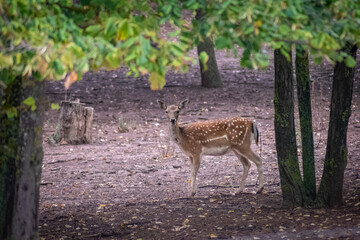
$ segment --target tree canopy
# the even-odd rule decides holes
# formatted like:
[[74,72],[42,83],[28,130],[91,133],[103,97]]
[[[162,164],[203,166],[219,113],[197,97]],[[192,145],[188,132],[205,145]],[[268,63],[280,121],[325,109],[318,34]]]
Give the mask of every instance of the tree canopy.
[[[185,71],[192,59],[186,56],[187,52],[206,36],[213,36],[218,49],[231,49],[237,54],[237,46],[244,49],[241,65],[254,68],[265,68],[268,64],[268,57],[264,46],[282,50],[285,55],[291,44],[296,43],[306,46],[315,62],[320,62],[324,57],[331,62],[345,60],[348,66],[355,66],[355,60],[345,52],[338,53],[347,41],[358,42],[360,30],[360,8],[358,2],[353,0],[337,1],[316,1],[312,0],[300,1],[290,0],[286,1],[274,0],[235,1],[231,0],[215,1],[196,0],[140,1],[111,0],[107,1],[89,0],[72,1],[46,0],[31,1],[25,0],[1,0],[0,5],[1,42],[0,65],[2,85],[6,86],[16,75],[31,76],[37,79],[61,79],[72,72],[71,79],[80,79],[83,73],[91,69],[95,70],[101,68],[114,69],[122,65],[129,67],[131,74],[150,74],[153,89],[163,88],[165,81],[164,77],[168,68]],[[197,9],[201,9],[205,16],[203,21],[190,21],[182,18],[184,9],[194,15]],[[161,26],[167,22],[177,27],[167,35],[161,34]],[[201,56],[205,61],[207,56]]]
[[[344,52],[338,53],[347,41],[356,42],[359,38],[360,10],[358,2],[350,0],[342,1],[315,1],[311,0],[301,1],[288,1],[276,0],[266,1],[262,0],[246,1],[235,1],[231,0],[215,1],[194,0],[182,1],[171,0],[164,2],[162,8],[174,14],[166,14],[166,19],[176,15],[180,8],[190,10],[202,9],[205,21],[198,23],[194,22],[191,35],[195,36],[194,42],[198,41],[205,35],[213,35],[215,39],[215,46],[219,49],[232,49],[236,52],[235,46],[243,47],[244,51],[241,61],[242,66],[255,68],[267,66],[268,62],[266,51],[262,47],[266,45],[274,49],[282,49],[282,53],[288,57],[287,51],[293,43],[300,44],[309,49],[314,60],[317,64],[324,58],[333,63],[345,59],[348,66],[355,66],[354,58]],[[174,24],[181,25],[180,17],[173,17]]]
[[15,76],[31,76],[35,79],[41,80],[46,79],[56,80],[65,78],[69,72],[69,80],[81,79],[82,74],[92,69],[96,70],[102,67],[109,69],[115,69],[122,65],[129,67],[131,73],[136,75],[150,73],[151,88],[156,89],[162,88],[165,83],[164,76],[168,67],[178,70],[185,71],[191,58],[185,56],[188,46],[186,41],[173,41],[164,37],[160,33],[161,19],[155,7],[151,6],[151,2],[143,0],[139,1],[110,0],[106,1],[88,0],[76,1],[40,0],[36,1],[20,0],[1,0],[0,5],[0,22],[1,28],[0,57],[1,83],[4,88],[13,81]]

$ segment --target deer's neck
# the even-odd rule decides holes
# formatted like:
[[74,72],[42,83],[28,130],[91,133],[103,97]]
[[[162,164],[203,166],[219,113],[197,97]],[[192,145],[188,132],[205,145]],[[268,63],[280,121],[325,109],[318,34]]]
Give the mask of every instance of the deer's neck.
[[175,123],[177,124],[171,124],[170,122],[170,135],[171,139],[177,143],[177,144],[181,145],[183,136],[183,128],[177,125],[179,124]]

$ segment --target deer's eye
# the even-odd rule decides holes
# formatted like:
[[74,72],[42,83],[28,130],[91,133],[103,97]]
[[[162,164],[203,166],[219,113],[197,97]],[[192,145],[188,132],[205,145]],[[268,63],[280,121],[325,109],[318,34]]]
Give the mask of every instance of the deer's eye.
[[166,115],[168,112],[169,111],[165,111]]
[[177,110],[178,115],[180,112],[180,110]]

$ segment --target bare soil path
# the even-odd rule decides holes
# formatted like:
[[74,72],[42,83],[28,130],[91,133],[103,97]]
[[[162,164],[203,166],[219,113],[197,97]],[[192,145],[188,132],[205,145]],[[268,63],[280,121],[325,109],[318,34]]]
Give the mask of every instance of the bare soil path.
[[[348,130],[349,157],[344,186],[344,206],[339,209],[311,209],[301,208],[289,210],[281,209],[281,197],[275,147],[273,119],[273,66],[264,71],[242,69],[237,59],[230,57],[224,52],[217,52],[217,59],[224,85],[222,89],[205,89],[200,87],[199,66],[192,66],[188,74],[168,73],[166,87],[161,91],[151,91],[146,77],[132,78],[126,76],[126,69],[122,68],[110,72],[102,71],[86,74],[83,80],[72,85],[66,96],[79,99],[95,110],[93,129],[94,145],[50,145],[46,139],[54,132],[59,112],[47,110],[44,131],[44,156],[40,208],[40,239],[205,239],[209,238],[224,239],[332,239],[360,239],[360,71],[357,69],[353,100],[353,111]],[[155,100],[163,99],[169,102],[176,102],[189,97],[190,103],[181,116],[182,122],[188,122],[234,116],[241,116],[256,119],[261,135],[261,154],[263,161],[265,189],[263,194],[254,194],[257,172],[254,163],[250,170],[245,193],[234,197],[243,168],[232,154],[219,157],[204,157],[198,176],[199,189],[195,198],[187,198],[190,194],[190,167],[186,156],[169,139],[167,132],[168,125]],[[311,69],[316,168],[318,184],[321,177],[326,143],[332,75],[332,66],[325,63]],[[62,82],[47,83],[47,94],[51,102],[60,102],[65,97]]]

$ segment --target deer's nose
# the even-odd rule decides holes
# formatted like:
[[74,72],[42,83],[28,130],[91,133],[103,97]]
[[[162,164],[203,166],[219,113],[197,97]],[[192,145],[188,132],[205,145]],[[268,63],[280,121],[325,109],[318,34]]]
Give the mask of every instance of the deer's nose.
[[176,119],[175,121],[175,119],[171,119],[171,123],[174,124],[175,124]]

